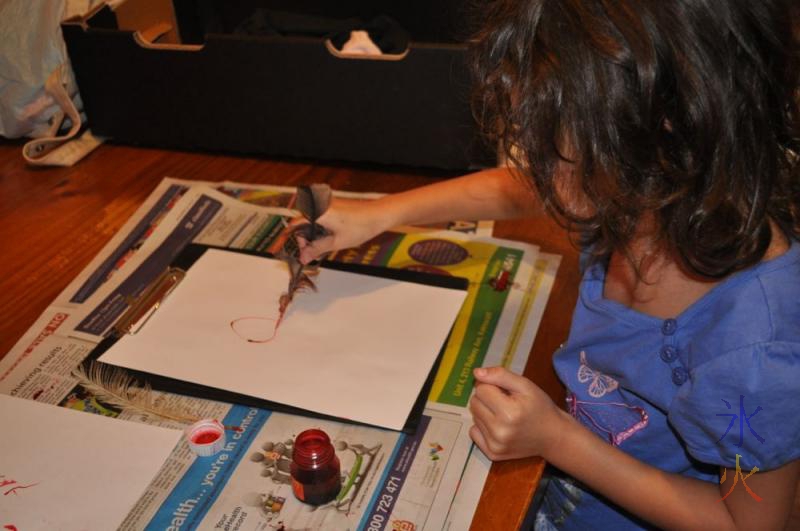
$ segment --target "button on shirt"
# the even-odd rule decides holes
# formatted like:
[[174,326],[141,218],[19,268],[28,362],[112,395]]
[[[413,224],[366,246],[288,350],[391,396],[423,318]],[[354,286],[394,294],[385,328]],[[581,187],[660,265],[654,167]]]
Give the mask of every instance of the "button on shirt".
[[678,355],[677,349],[671,345],[663,345],[660,350],[660,356],[662,360],[666,363],[670,363],[677,359]]

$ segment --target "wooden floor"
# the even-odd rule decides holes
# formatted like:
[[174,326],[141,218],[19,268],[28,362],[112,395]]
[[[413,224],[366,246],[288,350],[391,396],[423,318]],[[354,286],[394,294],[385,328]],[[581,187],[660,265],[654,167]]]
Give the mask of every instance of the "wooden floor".
[[[74,167],[41,169],[26,166],[20,154],[21,143],[0,140],[0,323],[0,358],[6,353],[53,300],[102,248],[165,176],[196,180],[295,185],[325,181],[338,190],[396,192],[452,176],[447,173],[418,170],[268,160],[257,158],[104,145]],[[576,300],[578,279],[577,255],[564,232],[546,217],[541,215],[525,222],[501,222],[495,229],[499,237],[539,244],[544,251],[563,255],[563,260],[525,373],[558,401],[563,403],[563,390],[552,369],[551,355],[567,336],[571,313]],[[542,460],[534,458],[495,464],[487,481],[472,529],[516,530],[522,521],[543,469]]]

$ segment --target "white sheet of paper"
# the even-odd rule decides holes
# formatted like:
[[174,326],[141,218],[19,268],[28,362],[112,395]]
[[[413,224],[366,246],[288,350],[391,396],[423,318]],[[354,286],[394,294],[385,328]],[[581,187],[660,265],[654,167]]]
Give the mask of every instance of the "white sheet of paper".
[[0,395],[0,519],[0,526],[14,526],[21,531],[34,530],[66,530],[116,529],[143,493],[182,436],[182,431],[140,424],[4,395]]
[[232,252],[209,250],[191,267],[183,281],[137,334],[124,336],[99,359],[103,362],[218,388],[326,414],[393,429],[402,429],[466,296],[466,291],[429,286],[325,269],[314,279],[318,291],[298,292],[274,338],[266,343],[250,343],[232,330],[231,321],[242,318],[262,318],[238,321],[235,329],[256,340],[271,337],[275,322],[263,319],[278,318],[278,298],[287,288],[289,273],[284,262]]

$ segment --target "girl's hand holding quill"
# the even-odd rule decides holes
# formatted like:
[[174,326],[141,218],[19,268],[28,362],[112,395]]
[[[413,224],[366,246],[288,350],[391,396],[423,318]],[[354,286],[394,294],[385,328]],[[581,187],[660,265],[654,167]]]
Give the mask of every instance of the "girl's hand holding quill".
[[331,189],[327,184],[298,185],[295,206],[307,221],[291,225],[289,236],[278,256],[288,264],[290,275],[287,291],[280,296],[279,303],[279,316],[276,325],[277,329],[296,293],[308,287],[315,291],[316,287],[310,277],[315,275],[318,269],[316,264],[308,265],[300,262],[300,246],[298,241],[311,242],[330,234],[323,226],[317,223],[318,218],[328,209],[331,201]]

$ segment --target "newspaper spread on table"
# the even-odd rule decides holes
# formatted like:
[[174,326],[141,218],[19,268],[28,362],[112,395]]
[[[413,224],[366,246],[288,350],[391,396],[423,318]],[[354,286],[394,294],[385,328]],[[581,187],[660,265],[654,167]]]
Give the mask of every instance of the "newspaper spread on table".
[[[414,435],[368,427],[296,416],[169,393],[157,393],[164,403],[240,428],[227,436],[223,452],[203,459],[193,454],[184,440],[180,443],[124,522],[122,529],[222,529],[226,530],[307,529],[421,530],[468,529],[491,464],[469,440],[470,416],[466,408],[472,388],[471,368],[483,365],[502,365],[519,374],[523,370],[559,264],[559,257],[539,252],[536,246],[490,238],[491,223],[460,221],[443,230],[439,227],[406,229],[385,233],[359,247],[334,254],[332,260],[463,276],[469,280],[468,297],[456,322],[420,424]],[[54,301],[0,363],[0,393],[114,417],[181,428],[180,424],[119,410],[98,401],[70,375],[126,309],[190,242],[273,253],[288,218],[297,214],[291,208],[294,188],[190,181],[166,178],[79,276]],[[294,435],[315,426],[330,434],[342,465],[343,487],[334,501],[317,508],[299,503],[292,494],[288,471]],[[336,192],[339,196],[370,200],[380,195]]]

